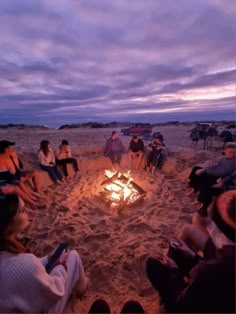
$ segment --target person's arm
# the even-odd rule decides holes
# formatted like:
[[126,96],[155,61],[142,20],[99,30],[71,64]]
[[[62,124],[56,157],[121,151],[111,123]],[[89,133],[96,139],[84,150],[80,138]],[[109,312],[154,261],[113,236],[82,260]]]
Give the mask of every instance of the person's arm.
[[41,165],[46,166],[51,166],[46,159],[45,156],[41,150],[38,154],[39,161]]
[[54,164],[55,164],[55,155],[52,149],[50,149],[51,163]]
[[55,150],[55,154],[56,158],[60,160],[61,158],[61,149],[59,148]]
[[[187,286],[178,296],[169,309],[171,312],[180,313],[204,313],[208,312],[208,308],[214,309],[214,304],[217,304],[217,300],[215,298],[214,289],[217,284],[217,266],[214,265],[214,262],[210,262],[200,261],[192,270],[190,274],[191,278]],[[217,311],[217,305],[215,305],[215,309],[213,312]]]
[[111,143],[110,139],[108,139],[105,144],[104,151],[104,155],[108,155],[108,154],[110,150],[110,144],[111,146],[110,141]]
[[68,148],[67,157],[70,158],[72,158],[71,148],[69,146]]

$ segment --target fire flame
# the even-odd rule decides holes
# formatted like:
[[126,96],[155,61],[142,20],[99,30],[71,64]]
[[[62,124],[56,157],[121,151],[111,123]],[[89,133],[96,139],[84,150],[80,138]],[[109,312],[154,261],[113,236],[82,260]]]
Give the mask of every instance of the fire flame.
[[[131,183],[133,179],[132,178],[129,171],[125,174],[124,174],[113,172],[109,170],[105,170],[105,174],[107,178],[111,178],[116,174],[112,182],[108,182],[105,186],[105,190],[111,192],[107,197],[111,202],[111,206],[114,207],[126,202],[128,204],[135,201],[139,196],[139,194],[137,190],[132,187]],[[120,180],[119,179],[123,177],[124,179],[124,175],[126,179],[128,179],[126,183],[125,183]]]

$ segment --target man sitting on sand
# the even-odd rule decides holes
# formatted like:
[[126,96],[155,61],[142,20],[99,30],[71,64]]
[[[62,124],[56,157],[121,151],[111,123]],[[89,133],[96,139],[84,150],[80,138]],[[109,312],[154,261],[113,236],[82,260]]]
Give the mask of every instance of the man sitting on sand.
[[115,163],[120,164],[121,159],[124,148],[122,143],[116,131],[112,131],[112,136],[107,140],[105,145],[104,152],[105,156],[107,156],[111,159],[112,163]]
[[132,161],[136,160],[136,169],[139,169],[143,156],[144,152],[144,144],[142,140],[135,135],[132,139],[129,146],[128,156],[129,160],[129,168],[132,169]]
[[166,150],[166,145],[164,141],[163,136],[160,134],[156,136],[151,144],[149,144],[149,152],[147,158],[147,172],[152,171],[150,172],[154,173],[156,168],[157,168],[161,169],[164,163],[165,159],[164,151]]
[[209,188],[216,184],[218,179],[223,179],[227,177],[232,175],[235,170],[235,154],[236,150],[234,145],[228,145],[224,151],[225,157],[220,160],[216,165],[208,167],[204,169],[201,167],[197,166],[193,168],[191,173],[189,177],[189,186],[192,187],[194,192],[200,191],[198,198],[198,202],[205,204],[198,210],[204,212],[210,203],[203,202],[205,199],[205,190],[209,190]]
[[75,172],[77,173],[79,169],[78,167],[77,160],[74,158],[72,158],[71,150],[69,144],[70,143],[66,140],[62,140],[61,144],[57,150],[55,152],[56,160],[56,164],[62,166],[65,177],[68,177],[67,164],[70,163],[72,164]]
[[0,169],[1,173],[0,177],[4,178],[2,179],[7,179],[7,182],[10,183],[14,182],[19,183],[20,186],[23,191],[29,196],[33,193],[30,189],[25,183],[31,179],[32,179],[33,182],[35,187],[35,190],[38,194],[40,191],[39,186],[39,176],[37,171],[25,171],[21,169],[21,166],[18,157],[13,148],[15,144],[14,142],[10,142],[5,140],[1,141],[0,142]]

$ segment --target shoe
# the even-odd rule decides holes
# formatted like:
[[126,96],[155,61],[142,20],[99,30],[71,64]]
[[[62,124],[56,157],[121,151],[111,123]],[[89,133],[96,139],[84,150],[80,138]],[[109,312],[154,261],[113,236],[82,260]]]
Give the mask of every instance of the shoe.
[[138,302],[134,301],[131,300],[131,301],[126,302],[123,306],[122,311],[121,309],[121,313],[145,313],[144,309],[142,307]]
[[98,299],[96,300],[95,300],[93,304],[91,306],[88,312],[89,314],[92,313],[90,314],[97,313],[111,313],[108,303],[104,300],[102,299]]

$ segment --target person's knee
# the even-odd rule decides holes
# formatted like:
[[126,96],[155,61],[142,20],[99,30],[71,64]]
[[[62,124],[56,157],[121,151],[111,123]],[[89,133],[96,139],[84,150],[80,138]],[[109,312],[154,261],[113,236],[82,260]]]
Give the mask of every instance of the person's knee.
[[191,235],[193,226],[191,225],[184,225],[181,230],[178,237],[182,240],[184,240],[188,239]]

